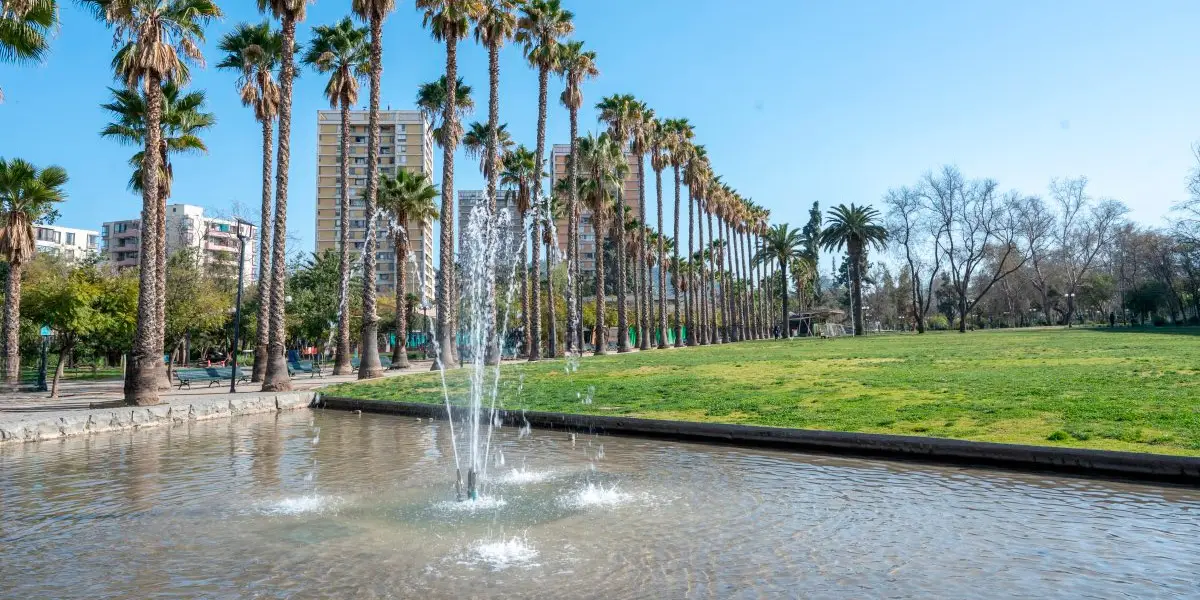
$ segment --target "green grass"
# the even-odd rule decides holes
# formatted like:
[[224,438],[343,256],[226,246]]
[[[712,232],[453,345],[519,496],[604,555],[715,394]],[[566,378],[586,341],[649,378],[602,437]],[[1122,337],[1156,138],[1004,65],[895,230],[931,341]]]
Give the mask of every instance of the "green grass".
[[[504,366],[500,401],[507,408],[927,436],[986,441],[1189,455],[1200,455],[1200,328],[1151,330],[1047,329],[891,335],[856,339],[769,341],[586,358],[574,373],[567,373],[564,360]],[[341,384],[326,393],[362,398],[442,403],[441,384],[436,374],[422,374],[360,384]],[[467,385],[464,370],[447,373],[451,392],[461,397]],[[590,388],[595,388],[592,403],[582,402]]]

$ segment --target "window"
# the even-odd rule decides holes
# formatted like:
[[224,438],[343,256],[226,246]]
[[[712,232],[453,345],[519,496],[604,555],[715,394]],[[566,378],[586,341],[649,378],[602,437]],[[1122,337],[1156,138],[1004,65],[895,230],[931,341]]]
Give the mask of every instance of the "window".
[[99,244],[99,240],[98,236],[94,235],[88,235],[87,240],[87,246],[92,249],[97,248]]
[[364,136],[355,136],[354,138],[354,142],[357,143],[365,143],[366,141],[366,137]]
[[355,220],[351,219],[350,222],[350,227],[360,228],[361,227],[365,227],[365,220]]
[[127,223],[117,223],[115,227],[117,233],[122,233],[127,231]]
[[67,233],[66,236],[66,244],[69,245],[74,245],[76,236],[74,233]]
[[365,164],[366,160],[365,158],[359,157],[355,157],[354,160],[354,164]]
[[584,253],[584,258],[587,259],[594,259],[596,255],[592,252],[586,252],[588,253]]
[[389,146],[381,146],[380,151],[380,153],[386,155],[390,155],[392,152],[392,148]]
[[364,178],[356,178],[354,184],[358,186],[365,186],[366,184],[366,179]]
[[399,155],[399,160],[400,164],[407,164],[407,155]]
[[582,234],[581,237],[581,241],[588,242],[594,241],[596,239],[595,238],[594,234]]
[[362,249],[364,246],[364,242],[354,242],[354,248],[357,249]]

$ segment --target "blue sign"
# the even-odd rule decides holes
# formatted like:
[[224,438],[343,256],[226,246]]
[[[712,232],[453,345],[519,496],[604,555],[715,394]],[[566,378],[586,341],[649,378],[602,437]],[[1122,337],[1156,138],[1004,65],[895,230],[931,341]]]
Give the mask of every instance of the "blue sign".
[[40,331],[40,336],[47,337],[52,335],[51,328],[47,325],[42,325]]

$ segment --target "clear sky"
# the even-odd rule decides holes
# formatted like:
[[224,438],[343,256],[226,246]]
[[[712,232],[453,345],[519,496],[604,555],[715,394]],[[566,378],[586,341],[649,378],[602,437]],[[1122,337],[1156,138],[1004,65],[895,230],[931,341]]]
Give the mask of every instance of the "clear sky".
[[[797,0],[563,0],[576,14],[576,36],[597,52],[602,76],[585,87],[586,106],[611,93],[632,93],[652,106],[661,117],[689,117],[717,172],[741,192],[772,211],[772,221],[803,225],[809,204],[873,203],[890,187],[913,183],[924,171],[953,162],[970,177],[995,177],[1003,188],[1044,195],[1050,177],[1087,175],[1092,195],[1122,199],[1143,224],[1164,224],[1172,204],[1185,198],[1185,178],[1194,161],[1189,146],[1199,138],[1200,50],[1194,30],[1200,19],[1200,2],[1075,0],[813,2]],[[136,217],[140,201],[126,190],[130,149],[97,137],[109,117],[98,106],[109,98],[111,33],[69,2],[63,2],[62,26],[45,66],[0,65],[0,82],[7,100],[0,108],[0,157],[20,156],[40,165],[57,163],[69,170],[71,199],[62,209],[62,225],[98,229],[101,221]],[[259,194],[260,130],[236,96],[233,73],[195,68],[192,86],[206,90],[219,124],[206,136],[210,154],[176,159],[174,201],[256,216]],[[383,106],[411,108],[417,84],[435,79],[444,70],[444,48],[430,38],[411,2],[402,1],[385,25]],[[296,85],[288,227],[302,249],[311,250],[314,236],[316,111],[325,107],[322,76],[306,72]],[[520,143],[535,145],[536,77],[513,45],[502,51],[502,117]],[[460,46],[460,73],[474,89],[479,110],[470,120],[486,119],[486,52],[472,41]],[[250,2],[225,2],[226,18],[210,27],[205,53],[211,64],[219,60],[215,43],[240,20],[260,21]],[[321,0],[312,5],[298,35],[304,42],[313,25],[333,22],[348,12],[349,3]],[[547,143],[566,142],[567,115],[557,102],[562,82],[553,78]],[[456,190],[483,187],[476,163],[459,155]],[[580,119],[584,129],[598,128],[590,111]]]

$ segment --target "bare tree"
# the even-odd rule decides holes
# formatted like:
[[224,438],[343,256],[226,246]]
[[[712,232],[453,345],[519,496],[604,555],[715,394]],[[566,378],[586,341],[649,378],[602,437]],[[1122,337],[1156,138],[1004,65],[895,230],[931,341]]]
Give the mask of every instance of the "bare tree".
[[1014,191],[1001,196],[997,191],[997,182],[989,179],[967,181],[956,167],[946,165],[939,174],[927,173],[922,182],[936,223],[944,232],[938,243],[947,271],[958,309],[960,332],[966,332],[966,316],[995,284],[1022,267],[1028,260],[1028,247],[1040,242],[1037,231],[1024,222],[1021,205],[1029,201]]
[[912,314],[918,333],[925,333],[925,322],[933,297],[933,288],[941,266],[942,253],[938,249],[945,230],[936,220],[930,218],[931,213],[922,191],[905,186],[897,189],[891,189],[885,195],[883,201],[888,208],[887,227],[896,252],[903,255],[907,272],[911,283],[909,287]]
[[1059,217],[1053,236],[1058,249],[1062,266],[1067,300],[1066,323],[1071,325],[1075,309],[1075,299],[1080,283],[1096,263],[1098,256],[1112,244],[1123,216],[1129,211],[1120,201],[1105,199],[1096,202],[1086,193],[1087,177],[1078,178],[1055,179],[1050,182],[1050,193],[1058,205]]
[[1028,253],[1032,274],[1029,278],[1029,283],[1038,294],[1041,309],[1049,325],[1051,307],[1049,298],[1052,287],[1052,273],[1054,269],[1054,249],[1051,244],[1052,232],[1057,224],[1056,215],[1048,208],[1040,197],[1033,196],[1024,200],[1020,207],[1022,220],[1031,231],[1028,239],[1033,240],[1028,248]]

